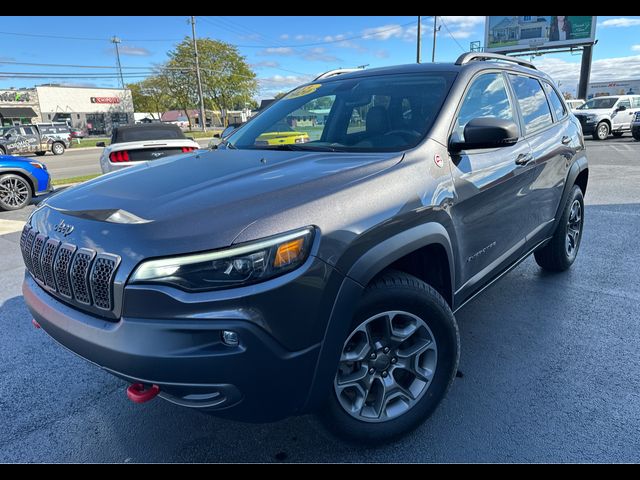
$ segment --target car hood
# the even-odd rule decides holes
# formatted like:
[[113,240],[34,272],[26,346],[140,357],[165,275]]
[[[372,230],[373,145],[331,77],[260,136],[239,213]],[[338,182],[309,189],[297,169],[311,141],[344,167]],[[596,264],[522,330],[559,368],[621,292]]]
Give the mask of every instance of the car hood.
[[[143,258],[201,251],[229,246],[242,231],[251,224],[336,191],[398,163],[403,155],[398,153],[373,154],[248,150],[214,150],[186,156],[182,155],[139,165],[106,175],[54,195],[32,216],[31,223],[39,231],[57,239],[55,227],[62,221],[75,227],[70,237],[59,240],[101,251],[116,253],[135,263]],[[308,218],[299,218],[299,227],[315,224],[314,214],[320,217],[322,212],[310,212]]]
[[574,113],[576,115],[609,115],[611,114],[613,110],[611,109],[590,109],[584,110],[575,110]]

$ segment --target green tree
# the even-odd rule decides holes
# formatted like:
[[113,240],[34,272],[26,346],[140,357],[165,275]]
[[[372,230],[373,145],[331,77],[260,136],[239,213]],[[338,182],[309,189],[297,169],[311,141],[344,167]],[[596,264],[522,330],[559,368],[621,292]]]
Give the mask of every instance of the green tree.
[[162,76],[158,75],[154,75],[142,81],[127,86],[132,93],[135,110],[139,112],[149,112],[155,118],[168,109],[172,108],[173,103],[167,87]]
[[[206,38],[197,39],[203,93],[205,104],[216,110],[230,110],[239,105],[243,106],[252,100],[258,86],[255,73],[250,68],[244,56],[240,55],[236,47],[223,42]],[[169,59],[162,72],[168,88],[173,98],[188,115],[187,109],[198,105],[197,83],[195,71],[195,60],[192,40],[187,37],[169,53]]]

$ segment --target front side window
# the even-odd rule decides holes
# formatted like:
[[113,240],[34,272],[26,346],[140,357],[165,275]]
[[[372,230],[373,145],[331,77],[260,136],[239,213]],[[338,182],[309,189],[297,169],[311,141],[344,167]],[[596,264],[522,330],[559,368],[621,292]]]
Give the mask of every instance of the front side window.
[[519,75],[509,74],[510,80],[519,105],[524,122],[524,126],[527,134],[534,133],[553,123],[550,109],[544,92],[538,80],[533,78]]
[[227,142],[231,148],[247,149],[315,150],[367,152],[372,151],[400,151],[416,146],[426,135],[436,118],[455,77],[454,72],[426,72],[418,74],[396,74],[340,79],[306,85],[294,90],[228,137]]
[[32,127],[22,127],[22,133],[25,135],[33,135],[34,133]]
[[629,99],[623,99],[618,102],[617,107],[619,107],[623,106],[627,109],[629,109],[631,108],[631,104]]
[[555,113],[556,119],[561,119],[566,115],[566,110],[562,100],[556,90],[547,82],[542,82],[547,92],[549,100],[553,109]]
[[465,95],[456,123],[454,133],[454,139],[457,141],[464,141],[464,128],[469,121],[476,118],[485,118],[490,117],[514,121],[514,111],[511,105],[503,75],[500,73],[491,73],[489,74],[484,74],[475,80]]

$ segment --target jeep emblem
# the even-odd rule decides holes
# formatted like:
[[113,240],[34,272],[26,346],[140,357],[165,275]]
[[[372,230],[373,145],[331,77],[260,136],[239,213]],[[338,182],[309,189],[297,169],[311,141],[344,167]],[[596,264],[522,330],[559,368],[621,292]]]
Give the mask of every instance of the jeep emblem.
[[67,236],[73,232],[74,228],[74,226],[65,223],[63,219],[54,227],[54,231],[55,231],[61,234],[66,237]]

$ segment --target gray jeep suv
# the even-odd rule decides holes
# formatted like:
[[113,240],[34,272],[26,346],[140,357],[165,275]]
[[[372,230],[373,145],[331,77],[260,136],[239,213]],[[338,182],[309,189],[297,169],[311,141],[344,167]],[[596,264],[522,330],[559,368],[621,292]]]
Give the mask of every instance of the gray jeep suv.
[[326,75],[292,91],[225,139],[218,148],[145,163],[77,186],[51,197],[32,214],[20,239],[27,270],[22,291],[35,323],[65,347],[131,384],[126,392],[132,401],[143,402],[158,396],[173,403],[244,421],[263,422],[316,411],[329,429],[350,440],[379,443],[408,432],[430,416],[455,379],[459,356],[459,337],[454,312],[532,253],[543,269],[563,272],[575,261],[582,235],[588,169],[581,129],[549,77],[522,60],[491,54],[469,53],[452,64],[419,64]]

